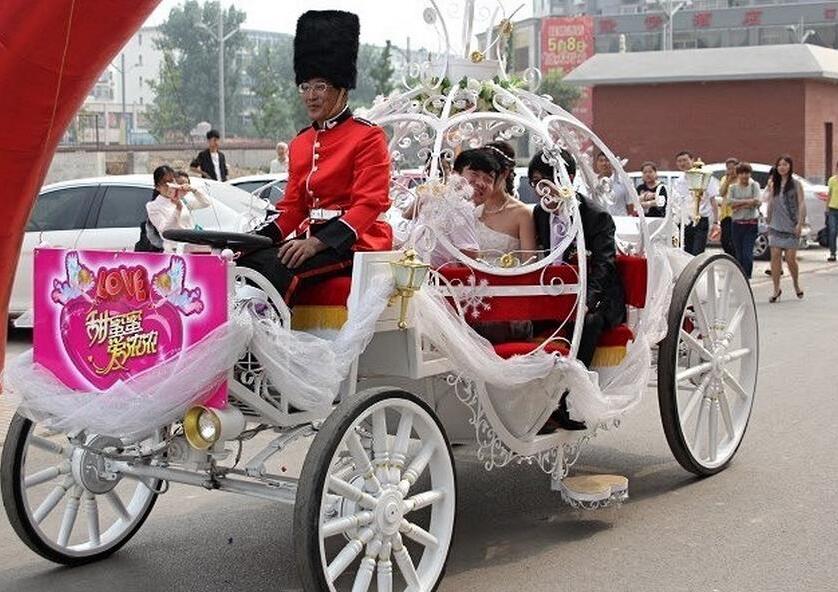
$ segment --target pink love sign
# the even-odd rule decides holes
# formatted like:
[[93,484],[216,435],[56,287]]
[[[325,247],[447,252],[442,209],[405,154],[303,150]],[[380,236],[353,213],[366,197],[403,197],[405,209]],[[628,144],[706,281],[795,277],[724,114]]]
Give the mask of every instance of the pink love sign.
[[[33,344],[35,361],[49,370],[67,386],[80,391],[102,390],[171,358],[201,339],[228,319],[227,297],[230,284],[228,262],[216,255],[86,251],[40,248],[35,251],[34,319]],[[218,405],[226,402],[226,384],[208,399],[209,404]]]

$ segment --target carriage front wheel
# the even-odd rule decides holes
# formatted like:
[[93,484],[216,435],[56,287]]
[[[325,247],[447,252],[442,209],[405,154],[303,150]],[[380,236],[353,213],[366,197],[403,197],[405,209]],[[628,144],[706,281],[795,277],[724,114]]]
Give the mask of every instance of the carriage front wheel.
[[758,369],[758,325],[754,298],[748,282],[736,261],[727,255],[705,253],[692,260],[677,279],[669,310],[667,335],[660,344],[658,370],[658,395],[663,427],[669,445],[676,459],[687,470],[701,476],[715,474],[727,466],[737,451],[747,427],[755,395]]
[[450,445],[439,421],[428,405],[412,394],[392,389],[373,389],[344,400],[320,427],[305,459],[297,493],[294,520],[298,571],[305,591],[312,592],[326,590],[406,590],[428,592],[436,589],[444,573],[454,529],[456,497],[456,481]]
[[[4,505],[10,524],[23,542],[42,557],[60,564],[75,566],[106,558],[127,543],[140,528],[150,513],[156,500],[159,483],[155,480],[148,483],[103,471],[103,458],[95,451],[118,445],[119,441],[102,436],[84,436],[71,440],[67,435],[46,429],[16,413],[10,424],[0,462],[0,488]],[[152,441],[160,442],[158,433]]]

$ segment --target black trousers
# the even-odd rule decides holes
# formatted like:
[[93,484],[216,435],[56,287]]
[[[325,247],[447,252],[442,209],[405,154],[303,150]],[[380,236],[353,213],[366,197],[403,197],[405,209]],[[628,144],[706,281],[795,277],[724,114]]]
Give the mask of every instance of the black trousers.
[[721,245],[725,253],[736,258],[736,252],[733,237],[733,222],[732,217],[729,216],[722,219],[720,223],[721,227]]
[[301,286],[319,282],[333,277],[351,274],[351,268],[354,254],[352,251],[342,254],[332,249],[328,249],[315,255],[293,270],[286,267],[278,258],[278,247],[270,247],[245,254],[236,261],[237,265],[255,270],[265,276],[278,291],[288,306],[293,304],[294,295]]
[[[599,312],[585,314],[582,332],[580,339],[579,349],[577,355],[577,359],[584,364],[586,368],[590,368],[598,342],[603,332],[611,327],[606,318]],[[571,334],[574,329],[572,325],[567,328]]]
[[706,249],[709,227],[709,221],[707,217],[701,217],[697,224],[691,224],[684,227],[684,250],[695,256],[703,253]]

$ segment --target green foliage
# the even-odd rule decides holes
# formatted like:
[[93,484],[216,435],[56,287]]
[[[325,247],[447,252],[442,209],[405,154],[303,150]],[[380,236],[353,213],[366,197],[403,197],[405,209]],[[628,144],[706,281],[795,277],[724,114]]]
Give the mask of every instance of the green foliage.
[[570,85],[563,81],[563,77],[561,71],[552,71],[543,78],[541,86],[539,90],[539,94],[548,94],[553,98],[553,102],[567,111],[571,111],[573,109],[581,95],[581,90],[577,87]]
[[287,141],[295,136],[298,130],[308,123],[305,111],[299,98],[293,74],[292,53],[293,38],[289,36],[272,45],[263,45],[254,56],[247,69],[253,99],[251,115],[255,133],[262,138]]
[[392,81],[394,70],[391,64],[391,43],[388,39],[385,46],[382,50],[370,69],[370,75],[374,83],[376,95],[388,95],[393,89],[393,85]]
[[[220,2],[207,2],[202,4],[195,0],[189,0],[171,9],[167,20],[158,27],[161,35],[157,42],[165,57],[159,80],[149,82],[156,95],[155,104],[149,110],[150,127],[159,140],[168,134],[184,134],[201,121],[209,121],[216,127],[220,119],[218,111],[218,61],[219,43],[216,36]],[[241,104],[239,91],[242,71],[241,51],[246,45],[246,36],[238,30],[225,41],[225,87],[226,117],[228,132],[235,133],[241,130]],[[224,34],[238,28],[245,20],[246,13],[231,7],[224,11]]]

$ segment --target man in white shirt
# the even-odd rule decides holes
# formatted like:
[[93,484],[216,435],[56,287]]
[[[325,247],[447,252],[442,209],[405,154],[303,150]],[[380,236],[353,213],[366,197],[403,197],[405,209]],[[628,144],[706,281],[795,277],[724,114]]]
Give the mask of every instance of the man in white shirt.
[[[679,206],[681,213],[680,219],[675,221],[679,224],[683,223],[684,250],[693,255],[699,255],[705,251],[709,233],[717,235],[720,231],[719,215],[717,200],[719,193],[719,182],[712,176],[699,205],[699,218],[696,223],[692,217],[695,209],[694,198],[687,183],[685,174],[693,165],[693,155],[687,151],[681,151],[676,156],[676,165],[683,174],[675,182],[673,187],[674,197]],[[712,230],[710,224],[712,219]]]
[[225,155],[220,150],[220,133],[213,129],[206,133],[208,147],[199,153],[196,159],[195,159],[203,177],[213,179],[219,181],[226,181],[228,177],[228,172]]
[[270,162],[270,174],[287,173],[288,169],[288,160],[287,153],[288,147],[285,142],[279,142],[276,146],[276,153],[277,157]]

